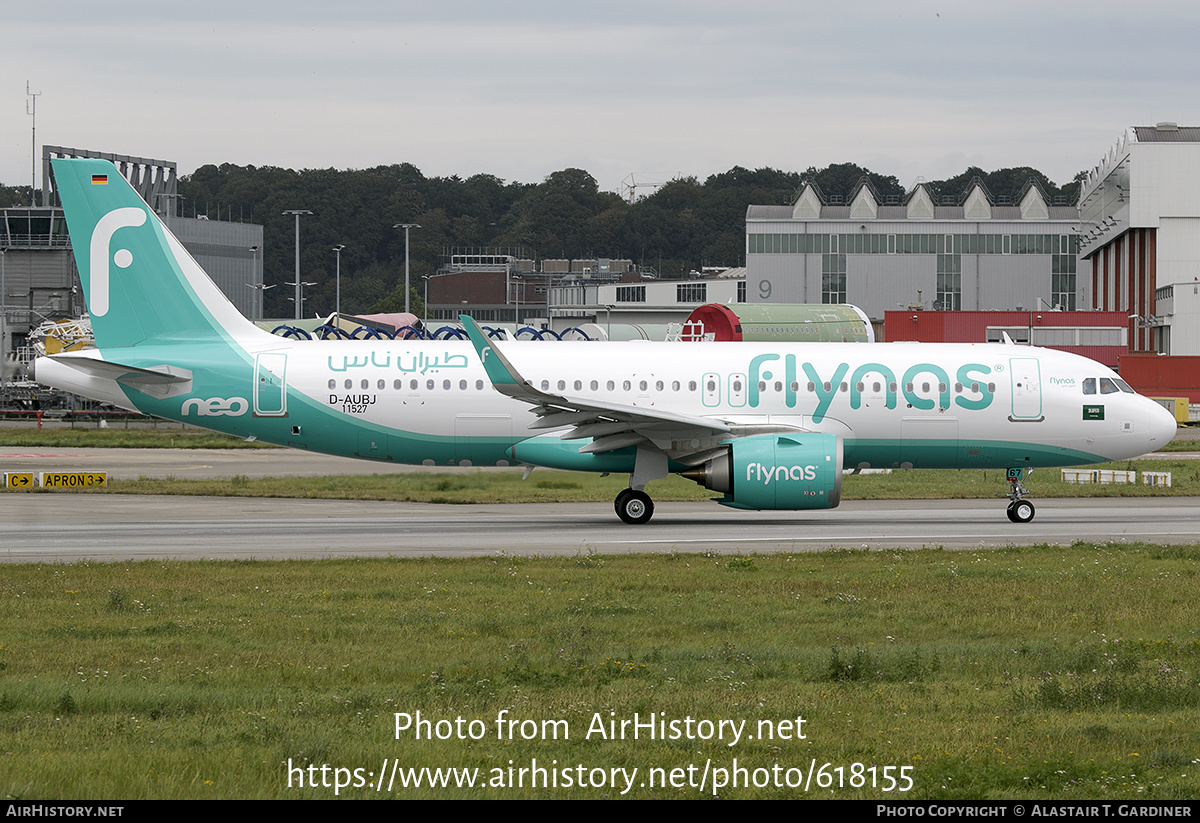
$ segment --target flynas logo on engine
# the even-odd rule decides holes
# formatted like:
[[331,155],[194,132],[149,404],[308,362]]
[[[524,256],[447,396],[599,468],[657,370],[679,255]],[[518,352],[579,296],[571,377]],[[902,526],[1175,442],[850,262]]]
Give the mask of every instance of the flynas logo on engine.
[[[963,364],[956,372],[957,383],[953,386],[946,370],[936,364],[919,363],[907,368],[899,380],[891,368],[878,363],[862,363],[851,372],[849,363],[840,363],[829,376],[822,376],[813,364],[807,362],[799,364],[818,401],[812,416],[814,422],[822,422],[838,393],[848,392],[850,409],[859,409],[863,404],[863,395],[867,387],[878,385],[887,409],[895,409],[900,395],[911,408],[926,410],[956,406],[971,411],[985,409],[992,403],[994,393],[986,378],[992,371],[991,367],[975,363]],[[779,354],[761,354],[750,360],[748,386],[748,406],[758,407],[761,397],[760,386],[780,376],[763,366],[781,359]],[[788,408],[796,407],[799,386],[796,357],[792,353],[783,357],[783,382],[785,403]],[[937,399],[918,393],[917,388],[927,384],[936,390]]]
[[758,463],[749,463],[747,467],[746,482],[756,481],[768,485],[773,481],[799,481],[803,480],[812,481],[816,479],[817,469],[816,465],[771,466]]

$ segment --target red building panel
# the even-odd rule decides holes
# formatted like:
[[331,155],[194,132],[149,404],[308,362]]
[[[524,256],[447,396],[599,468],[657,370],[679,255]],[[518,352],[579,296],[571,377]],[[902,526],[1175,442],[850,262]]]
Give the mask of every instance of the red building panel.
[[1120,375],[1139,393],[1150,396],[1188,397],[1190,403],[1200,403],[1200,356],[1166,356],[1144,353],[1123,355],[1120,359]]
[[[885,311],[884,340],[891,342],[905,341],[978,343],[988,342],[988,328],[1015,330],[1009,333],[1016,342],[1037,341],[1036,329],[1122,329],[1128,326],[1128,313],[1113,311],[1079,311],[1071,312],[1049,311],[897,311]],[[1075,345],[1047,344],[1045,347],[1082,355],[1112,368],[1117,368],[1119,357],[1129,352],[1128,345],[1100,346],[1081,344]]]

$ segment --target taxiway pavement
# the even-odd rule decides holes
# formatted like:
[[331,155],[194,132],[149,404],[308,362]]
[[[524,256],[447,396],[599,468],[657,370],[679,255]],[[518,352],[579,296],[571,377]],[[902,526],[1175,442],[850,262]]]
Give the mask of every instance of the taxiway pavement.
[[[108,561],[159,558],[270,559],[360,556],[455,556],[513,554],[564,555],[592,552],[751,552],[940,546],[950,549],[1037,544],[1068,544],[1074,541],[1178,543],[1200,542],[1200,500],[1195,498],[1037,499],[1037,516],[1031,524],[1010,524],[999,489],[995,500],[850,501],[829,512],[744,512],[706,503],[659,503],[653,522],[636,528],[619,522],[610,504],[561,504],[454,505],[361,501],[10,493],[0,495],[0,562]],[[113,478],[162,477],[203,478],[380,473],[426,469],[283,450],[183,450],[170,449],[0,448],[0,471],[108,471]],[[465,468],[456,471],[521,471]]]

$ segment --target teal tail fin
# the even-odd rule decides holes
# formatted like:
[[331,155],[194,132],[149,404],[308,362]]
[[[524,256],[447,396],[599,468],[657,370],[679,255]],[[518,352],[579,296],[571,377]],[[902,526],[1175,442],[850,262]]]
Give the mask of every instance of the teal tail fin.
[[239,338],[263,333],[246,320],[109,161],[93,159],[52,159],[52,164],[98,348],[130,347],[145,342],[181,342]]

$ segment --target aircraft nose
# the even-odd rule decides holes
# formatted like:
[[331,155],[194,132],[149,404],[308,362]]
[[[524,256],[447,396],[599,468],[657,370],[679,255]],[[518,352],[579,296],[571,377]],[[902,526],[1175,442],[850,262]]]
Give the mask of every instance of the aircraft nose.
[[1173,439],[1177,432],[1177,424],[1173,414],[1156,402],[1147,400],[1148,407],[1147,411],[1149,419],[1147,427],[1148,435],[1148,446],[1151,451],[1160,449]]

